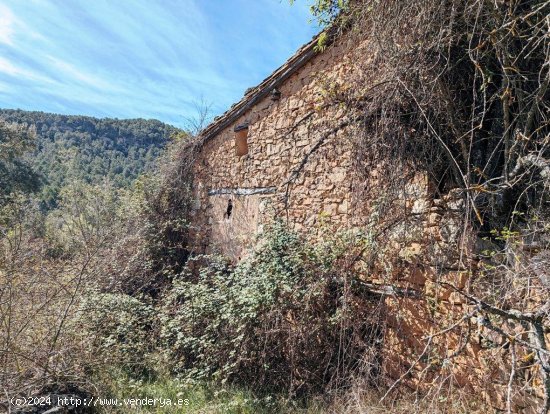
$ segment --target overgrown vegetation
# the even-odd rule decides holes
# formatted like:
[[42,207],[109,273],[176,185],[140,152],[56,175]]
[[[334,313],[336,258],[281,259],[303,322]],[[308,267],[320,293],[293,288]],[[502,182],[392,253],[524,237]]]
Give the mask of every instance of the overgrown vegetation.
[[383,327],[379,318],[378,302],[375,296],[365,295],[354,274],[354,257],[365,248],[365,240],[359,235],[327,235],[322,242],[312,243],[285,228],[282,223],[276,222],[269,227],[258,242],[258,249],[232,269],[221,257],[198,257],[194,259],[203,262],[197,277],[186,270],[174,280],[173,287],[164,300],[161,337],[173,367],[191,378],[210,378],[238,383],[257,390],[283,392],[291,397],[309,395],[313,392],[325,391],[329,388],[336,389],[347,383],[352,375],[375,376],[378,369],[377,350]]
[[[370,199],[380,199],[374,175],[383,176],[388,187],[378,206],[377,216],[390,218],[377,223],[384,238],[377,239],[381,253],[388,253],[394,236],[405,227],[411,231],[419,227],[413,216],[405,214],[399,203],[407,193],[407,187],[416,173],[427,174],[435,200],[446,207],[451,199],[461,215],[450,218],[453,224],[440,222],[445,232],[432,234],[427,243],[429,250],[417,260],[435,270],[437,289],[450,289],[469,305],[460,319],[440,323],[439,332],[454,332],[461,337],[464,345],[456,350],[439,345],[445,364],[452,364],[471,340],[472,316],[479,319],[484,343],[509,354],[504,363],[509,369],[505,398],[508,412],[513,412],[516,397],[536,394],[535,388],[542,386],[540,413],[550,410],[550,370],[547,338],[549,310],[547,275],[550,238],[548,233],[549,205],[550,126],[549,121],[550,43],[548,39],[550,5],[549,1],[523,0],[500,2],[478,0],[410,2],[366,0],[346,1],[318,1],[312,11],[333,25],[321,39],[321,48],[329,47],[331,38],[347,39],[355,50],[353,61],[358,78],[340,79],[328,88],[324,106],[345,106],[348,125],[353,125],[353,131],[347,131],[356,146],[355,164],[358,176],[367,183],[360,196]],[[463,271],[470,276],[467,290],[444,278],[451,268]],[[428,335],[418,353],[418,363],[427,358],[439,334]],[[537,380],[530,376],[520,357],[534,363]],[[434,389],[439,389],[448,377],[442,370]],[[395,260],[390,255],[379,257],[387,263]]]
[[[296,234],[276,219],[267,227],[249,256],[236,265],[219,256],[196,255],[189,242],[193,229],[192,166],[198,146],[185,133],[172,141],[153,172],[148,170],[173,130],[157,122],[97,120],[2,111],[2,116],[36,125],[38,140],[27,128],[0,123],[0,384],[6,396],[40,395],[63,392],[78,395],[157,396],[190,398],[192,408],[209,412],[430,412],[472,412],[484,410],[476,401],[466,400],[453,390],[453,364],[477,339],[479,349],[496,349],[505,355],[499,363],[509,369],[506,400],[508,412],[512,412],[515,395],[541,396],[540,413],[550,409],[550,367],[548,348],[549,191],[550,166],[548,1],[431,0],[422,2],[364,0],[352,1],[320,0],[313,3],[313,14],[331,28],[321,38],[321,50],[335,40],[352,44],[355,77],[328,84],[316,117],[332,106],[344,109],[345,121],[327,128],[345,129],[354,146],[354,168],[361,186],[356,195],[373,201],[360,231],[335,233],[319,228],[314,238]],[[380,374],[388,310],[400,310],[383,296],[399,301],[404,295],[393,274],[412,265],[433,271],[433,292],[415,292],[427,305],[436,329],[415,340],[404,374],[389,382]],[[438,236],[428,233],[425,252],[407,250],[422,225],[404,206],[412,179],[426,175],[433,193],[429,196],[454,213],[443,217]],[[430,386],[417,390],[414,402],[395,402],[395,390],[415,376]],[[442,288],[457,294],[463,306],[459,316],[444,313],[437,297]],[[444,278],[450,271],[468,274],[467,287]],[[364,282],[369,274],[385,280],[387,291]],[[309,408],[299,408],[320,393],[325,399]],[[444,339],[454,334],[461,342],[451,348]],[[39,190],[39,172],[45,183],[38,199],[32,195]],[[385,178],[383,193],[374,176]],[[29,160],[34,141],[39,149]]]

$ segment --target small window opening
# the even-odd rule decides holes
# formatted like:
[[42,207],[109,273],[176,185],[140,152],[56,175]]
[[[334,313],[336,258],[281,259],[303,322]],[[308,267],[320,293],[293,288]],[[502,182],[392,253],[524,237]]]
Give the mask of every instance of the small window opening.
[[272,101],[276,101],[280,100],[281,96],[281,93],[279,89],[275,88],[270,92],[270,96]]
[[224,218],[229,219],[231,216],[233,208],[232,200],[230,199],[229,198],[227,208],[225,213],[224,214]]
[[248,146],[247,142],[248,132],[249,126],[247,122],[243,124],[239,125],[234,128],[235,136],[235,140],[236,156],[243,156],[248,154]]

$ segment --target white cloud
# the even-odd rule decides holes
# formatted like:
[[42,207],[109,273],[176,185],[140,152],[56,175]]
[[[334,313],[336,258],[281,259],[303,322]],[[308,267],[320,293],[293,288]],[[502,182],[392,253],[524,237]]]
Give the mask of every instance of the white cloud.
[[112,84],[105,80],[96,76],[86,73],[77,67],[61,59],[49,55],[45,57],[51,62],[51,63],[55,68],[63,72],[66,76],[74,79],[79,82],[92,87],[99,89],[107,89],[113,91],[114,88]]
[[13,13],[9,8],[5,6],[0,4],[0,43],[8,44],[9,46],[13,45],[14,28],[16,21],[15,17]]
[[22,68],[15,66],[12,62],[7,59],[0,57],[0,73],[3,73],[12,77],[22,78],[30,80],[48,83],[55,83],[55,81],[47,77],[33,71]]
[[245,88],[260,81],[293,53],[296,47],[312,36],[303,22],[307,19],[307,6],[297,14],[298,4],[290,11],[285,1],[259,0],[254,4],[247,0],[215,3],[201,0],[185,0],[185,5],[173,0],[137,0],[120,2],[107,0],[0,0],[0,100],[12,107],[124,117],[153,116],[181,124],[182,116],[194,113],[190,102],[202,95],[216,105],[215,112],[222,112],[234,101],[240,99]]
[[13,76],[18,76],[16,75],[20,74],[20,70],[11,63],[11,62],[4,58],[0,57],[0,72]]

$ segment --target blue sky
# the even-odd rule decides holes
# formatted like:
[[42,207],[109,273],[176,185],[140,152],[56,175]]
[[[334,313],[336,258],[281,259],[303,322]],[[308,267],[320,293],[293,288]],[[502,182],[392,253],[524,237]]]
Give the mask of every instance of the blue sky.
[[154,118],[179,126],[185,126],[185,118],[194,116],[196,104],[202,100],[212,104],[213,115],[219,114],[241,98],[246,89],[259,83],[313,36],[319,30],[309,22],[308,0],[299,0],[291,7],[286,0],[0,0],[0,108],[15,108],[59,113],[124,118]]

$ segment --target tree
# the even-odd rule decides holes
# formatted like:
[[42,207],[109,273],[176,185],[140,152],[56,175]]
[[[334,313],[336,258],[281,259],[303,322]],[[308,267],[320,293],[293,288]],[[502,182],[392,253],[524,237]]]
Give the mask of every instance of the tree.
[[43,176],[44,184],[39,196],[43,209],[50,210],[57,207],[61,189],[68,184],[77,181],[81,181],[93,184],[101,184],[106,176],[118,188],[128,188],[139,175],[153,169],[157,158],[161,153],[170,136],[178,132],[176,128],[156,120],[132,119],[128,120],[110,119],[100,119],[83,116],[70,116],[28,111],[1,109],[0,118],[15,125],[14,128],[24,129],[26,125],[32,125],[36,130],[35,145],[27,155],[28,163],[36,172]]
[[0,207],[6,204],[11,197],[18,193],[30,193],[38,190],[40,186],[41,182],[39,175],[33,170],[29,163],[24,157],[25,153],[33,149],[35,136],[34,130],[22,125],[13,125],[0,120]]

